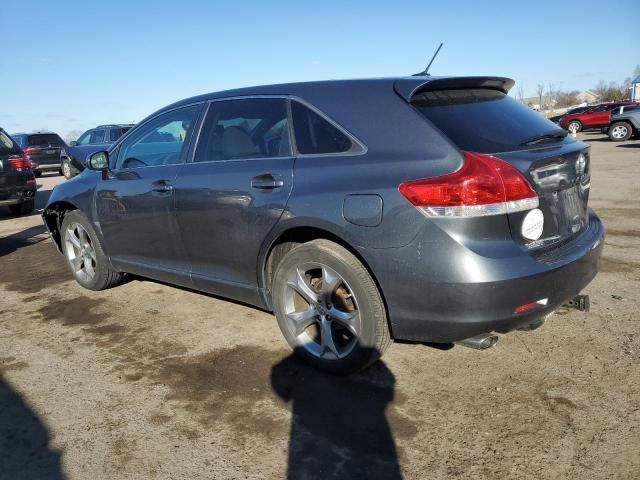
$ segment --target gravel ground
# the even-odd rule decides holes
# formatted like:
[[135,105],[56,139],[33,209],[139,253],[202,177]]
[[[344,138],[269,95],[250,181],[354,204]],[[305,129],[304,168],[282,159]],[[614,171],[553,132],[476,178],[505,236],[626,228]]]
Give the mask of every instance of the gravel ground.
[[[0,218],[0,479],[160,478],[175,479],[368,478],[477,478],[632,479],[640,472],[640,214],[640,140],[615,145],[599,134],[582,134],[592,145],[593,170],[591,204],[606,222],[608,233],[600,273],[586,291],[591,295],[591,312],[556,314],[540,330],[504,335],[496,347],[483,352],[457,347],[444,351],[421,345],[393,344],[382,361],[363,374],[339,379],[310,370],[293,359],[271,314],[205,295],[137,279],[105,292],[90,292],[75,284],[36,215],[13,220],[3,209]],[[39,204],[62,177],[43,177]]]

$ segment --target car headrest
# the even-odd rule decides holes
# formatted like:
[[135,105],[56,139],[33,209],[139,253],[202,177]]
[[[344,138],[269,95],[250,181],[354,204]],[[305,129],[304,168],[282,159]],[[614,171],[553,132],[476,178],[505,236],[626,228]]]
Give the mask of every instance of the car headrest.
[[245,130],[238,126],[231,126],[226,128],[225,129],[222,138],[222,151],[224,158],[248,158],[258,153],[251,137]]

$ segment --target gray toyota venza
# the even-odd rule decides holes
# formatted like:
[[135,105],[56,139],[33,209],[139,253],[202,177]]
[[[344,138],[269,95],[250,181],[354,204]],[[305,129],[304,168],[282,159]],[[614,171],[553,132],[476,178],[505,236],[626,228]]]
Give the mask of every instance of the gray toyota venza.
[[42,216],[77,282],[91,290],[114,287],[127,273],[221,296],[274,312],[283,335],[298,355],[317,367],[337,373],[350,373],[373,363],[394,340],[488,346],[498,333],[537,327],[551,313],[575,297],[596,275],[604,237],[604,226],[588,205],[590,185],[590,147],[507,95],[514,81],[499,77],[414,77],[297,83],[239,89],[199,96],[175,103],[147,117],[104,152],[93,153],[83,174],[54,188]]

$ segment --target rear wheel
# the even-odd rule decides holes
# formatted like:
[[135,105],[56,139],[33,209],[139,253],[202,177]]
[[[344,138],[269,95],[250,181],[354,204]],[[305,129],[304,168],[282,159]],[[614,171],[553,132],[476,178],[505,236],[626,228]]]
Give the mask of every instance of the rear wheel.
[[376,285],[369,273],[359,260],[347,250],[339,245],[324,239],[319,239],[295,247],[282,259],[275,272],[273,283],[274,312],[280,328],[289,344],[301,358],[318,368],[340,374],[347,374],[360,370],[376,361],[391,342],[384,303]]
[[608,135],[611,140],[615,142],[625,141],[629,139],[633,132],[631,126],[626,122],[617,122],[610,126],[609,130]]
[[582,123],[580,121],[576,120],[571,120],[567,126],[567,130],[571,132],[575,129],[576,133],[581,131],[583,127]]
[[42,171],[37,171],[37,170],[33,172],[35,177],[41,177],[42,175]]
[[86,217],[78,209],[65,214],[61,229],[61,237],[62,249],[70,269],[78,283],[89,290],[103,290],[114,286],[120,281],[122,274],[114,270],[109,260],[105,255],[92,227]]
[[22,202],[22,203],[18,204],[9,206],[11,213],[16,216],[28,215],[28,214],[32,213],[35,208],[35,203],[33,199]]

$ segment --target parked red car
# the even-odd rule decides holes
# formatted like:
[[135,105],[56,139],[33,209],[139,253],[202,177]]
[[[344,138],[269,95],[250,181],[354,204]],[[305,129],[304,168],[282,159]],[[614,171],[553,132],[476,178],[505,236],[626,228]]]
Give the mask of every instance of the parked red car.
[[592,106],[594,107],[581,113],[570,114],[563,116],[559,122],[560,126],[571,131],[573,126],[577,132],[590,129],[598,129],[603,127],[607,127],[610,123],[610,116],[611,110],[619,106],[626,105],[640,105],[640,102],[632,102],[627,101],[623,102],[613,102]]

